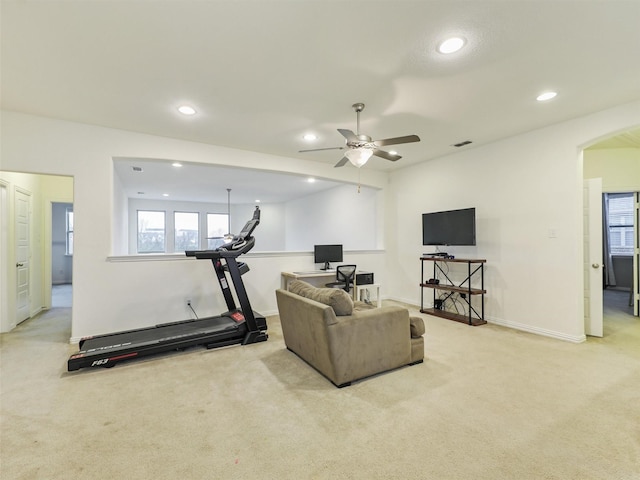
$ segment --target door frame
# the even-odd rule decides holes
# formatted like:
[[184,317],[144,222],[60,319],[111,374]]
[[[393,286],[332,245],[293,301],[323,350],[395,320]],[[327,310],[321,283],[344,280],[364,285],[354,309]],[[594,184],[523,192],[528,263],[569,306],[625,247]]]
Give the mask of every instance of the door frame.
[[9,206],[10,203],[9,192],[10,183],[0,179],[0,280],[0,332],[5,332],[10,330],[15,327],[15,318],[11,319],[9,311],[13,311],[15,301],[9,299],[9,292],[14,290],[10,285],[9,264],[10,227],[9,220],[11,216]]

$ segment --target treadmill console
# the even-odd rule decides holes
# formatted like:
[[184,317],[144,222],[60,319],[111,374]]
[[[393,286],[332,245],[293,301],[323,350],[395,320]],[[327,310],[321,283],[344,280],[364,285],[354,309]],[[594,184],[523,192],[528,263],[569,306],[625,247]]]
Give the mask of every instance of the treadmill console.
[[251,219],[244,226],[238,235],[234,235],[232,239],[214,250],[195,251],[185,251],[186,256],[194,256],[200,259],[208,259],[233,256],[237,256],[247,252],[252,249],[255,243],[255,239],[251,235],[260,222],[260,210],[257,205]]
[[260,211],[258,206],[256,206],[252,219],[247,222],[240,233],[238,235],[239,238],[245,239],[250,236],[253,231],[258,225],[260,221]]
[[[260,220],[260,211],[257,205],[252,218],[246,223],[239,234],[234,236],[233,239],[219,247],[218,250],[234,250],[245,249],[244,251],[250,250],[253,246],[254,240],[251,236],[251,234],[259,224]],[[250,241],[251,245],[249,247],[245,248]]]

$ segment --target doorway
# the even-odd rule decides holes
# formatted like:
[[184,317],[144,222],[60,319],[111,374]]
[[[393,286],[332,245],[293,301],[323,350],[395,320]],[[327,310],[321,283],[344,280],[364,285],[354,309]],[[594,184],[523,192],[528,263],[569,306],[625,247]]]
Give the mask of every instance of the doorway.
[[[640,302],[640,266],[638,250],[640,215],[637,206],[640,189],[640,129],[637,127],[597,141],[582,150],[582,172],[585,183],[592,179],[600,179],[602,187],[601,193],[618,194],[626,192],[636,193],[636,207],[632,219],[626,218],[627,237],[624,243],[628,248],[629,244],[635,242],[635,251],[623,253],[625,269],[621,276],[624,291],[610,294],[610,287],[605,288],[607,272],[612,271],[612,265],[607,265],[607,252],[594,252],[589,262],[595,272],[601,275],[600,279],[594,278],[594,287],[596,282],[601,284],[600,293],[594,288],[592,293],[602,300],[602,309],[606,314],[618,310],[625,315],[630,301],[634,304],[633,321],[638,321]],[[606,219],[604,213],[604,204],[597,208],[603,213],[602,220],[597,222],[599,231],[598,237],[603,239],[604,244],[606,229]],[[606,315],[601,319],[605,322],[604,329],[605,337],[608,330],[606,324],[608,318]],[[622,296],[626,297],[624,304],[619,301]],[[630,224],[634,225],[633,232],[628,228]],[[585,313],[588,299],[585,294]],[[621,263],[619,257],[616,262]]]
[[73,251],[74,227],[73,204],[65,202],[51,202],[51,283],[52,287],[51,294],[51,307],[71,307],[73,275]]
[[[32,318],[52,307],[52,294],[53,262],[51,256],[54,248],[53,237],[53,203],[67,203],[73,206],[73,177],[0,171],[0,223],[2,227],[0,238],[0,258],[2,265],[0,276],[0,331],[7,332],[16,327],[16,320],[23,310],[27,312],[26,318]],[[68,276],[63,281],[71,285],[72,277]],[[64,261],[70,265],[72,261],[71,254]],[[61,268],[56,268],[55,272],[59,273]]]

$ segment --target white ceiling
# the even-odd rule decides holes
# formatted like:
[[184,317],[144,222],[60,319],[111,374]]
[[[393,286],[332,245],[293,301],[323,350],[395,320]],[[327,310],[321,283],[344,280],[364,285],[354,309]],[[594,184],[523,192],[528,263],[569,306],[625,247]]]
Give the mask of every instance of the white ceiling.
[[262,203],[283,203],[290,200],[318,193],[324,190],[336,187],[343,184],[325,179],[313,178],[313,182],[308,182],[311,177],[289,174],[283,174],[252,169],[215,166],[182,162],[180,167],[173,167],[173,161],[144,158],[114,158],[114,169],[128,198],[215,203],[227,203],[228,199],[227,187],[231,189],[230,200],[232,204],[253,204],[258,200]]
[[[471,139],[466,149],[620,104],[640,99],[640,1],[592,0],[571,1],[339,0],[86,1],[1,1],[1,107],[8,110],[333,164],[343,156],[339,150],[298,154],[301,149],[340,146],[344,140],[336,128],[357,129],[352,103],[365,102],[360,131],[377,139],[417,133],[423,141],[395,147],[403,159],[394,163],[375,157],[363,168],[382,170],[398,168],[458,151],[452,144]],[[436,52],[436,43],[455,34],[467,39],[466,48],[447,57]],[[175,110],[182,102],[193,105],[199,114],[186,118]],[[540,104],[534,98],[546,89],[559,92],[555,99]],[[320,138],[312,144],[304,143],[303,133],[315,132]]]

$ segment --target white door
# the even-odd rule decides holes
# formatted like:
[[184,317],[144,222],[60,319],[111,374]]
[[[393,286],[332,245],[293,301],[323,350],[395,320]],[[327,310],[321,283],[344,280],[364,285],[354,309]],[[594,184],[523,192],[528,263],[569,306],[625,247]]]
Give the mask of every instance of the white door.
[[603,269],[602,222],[602,178],[585,180],[584,187],[583,215],[584,221],[584,322],[586,335],[603,337]]
[[30,317],[30,294],[29,271],[30,245],[29,237],[30,215],[30,195],[28,192],[16,189],[15,192],[15,228],[16,274],[17,288],[16,311],[16,323],[20,323]]

